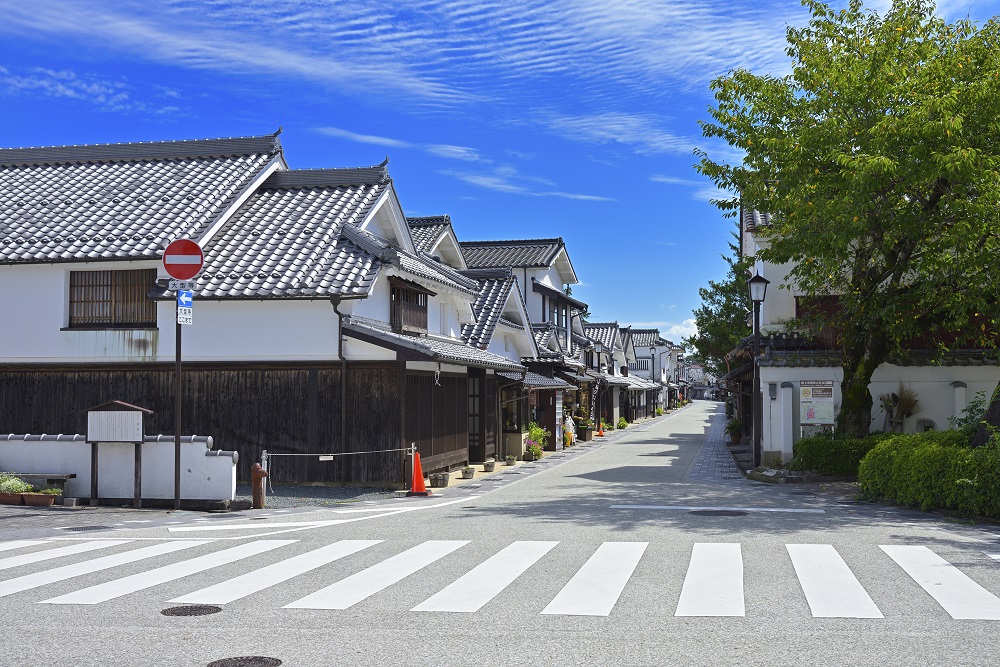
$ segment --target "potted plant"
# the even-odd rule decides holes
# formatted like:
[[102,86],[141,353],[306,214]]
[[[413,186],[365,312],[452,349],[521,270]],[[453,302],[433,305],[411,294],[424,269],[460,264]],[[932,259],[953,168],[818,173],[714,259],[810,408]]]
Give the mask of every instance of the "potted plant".
[[22,494],[26,505],[33,506],[52,506],[57,496],[61,495],[61,490],[49,488],[50,489],[44,489],[38,492],[30,492]]
[[508,466],[514,466],[516,463],[516,456],[512,455],[509,455],[505,456],[505,465]]
[[736,418],[732,418],[726,423],[725,430],[730,437],[732,444],[740,444],[742,433],[742,422]]
[[620,429],[624,429],[629,426],[629,422],[623,417],[620,417],[617,424],[617,428]]
[[496,463],[495,459],[489,459],[484,462],[484,472],[494,472]]
[[16,477],[8,475],[0,476],[0,504],[20,505],[24,503],[23,494],[30,492],[33,488],[31,485]]
[[429,474],[430,484],[432,488],[442,488],[447,487],[450,480],[450,474],[447,472],[438,472]]
[[539,445],[535,444],[528,447],[525,453],[524,458],[525,461],[537,461],[541,459],[543,455],[543,450]]
[[463,479],[473,479],[475,473],[475,469],[471,466],[465,466],[462,470],[462,475]]

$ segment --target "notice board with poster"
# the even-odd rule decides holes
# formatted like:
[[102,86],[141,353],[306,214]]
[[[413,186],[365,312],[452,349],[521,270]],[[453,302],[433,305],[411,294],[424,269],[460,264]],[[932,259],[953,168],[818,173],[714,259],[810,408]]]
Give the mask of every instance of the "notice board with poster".
[[834,415],[834,381],[819,381],[801,380],[800,385],[800,425],[831,425],[835,424]]

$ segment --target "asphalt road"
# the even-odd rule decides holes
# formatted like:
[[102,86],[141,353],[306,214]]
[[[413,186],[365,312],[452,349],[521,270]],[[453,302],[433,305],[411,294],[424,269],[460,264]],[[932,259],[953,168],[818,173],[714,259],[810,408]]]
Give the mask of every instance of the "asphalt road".
[[[569,450],[424,499],[390,500],[319,509],[271,510],[224,515],[148,511],[0,509],[4,533],[0,541],[0,665],[201,665],[236,656],[273,657],[288,665],[994,665],[1000,660],[1000,539],[996,527],[959,524],[938,516],[854,502],[842,487],[705,480],[696,459],[721,432],[721,403],[697,402],[686,409],[615,435],[617,441]],[[165,608],[212,604],[222,611],[197,617],[164,616]]]

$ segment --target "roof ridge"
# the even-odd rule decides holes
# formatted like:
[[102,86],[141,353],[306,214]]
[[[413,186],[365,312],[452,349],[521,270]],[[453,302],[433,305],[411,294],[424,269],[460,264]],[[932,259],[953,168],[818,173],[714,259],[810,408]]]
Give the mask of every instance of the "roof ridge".
[[425,226],[443,224],[451,224],[450,216],[446,214],[445,215],[427,216],[407,216],[405,219],[408,225],[413,226]]
[[475,245],[479,246],[488,245],[519,245],[564,243],[561,236],[556,238],[538,239],[524,239],[502,240],[466,241],[461,241],[459,245]]
[[0,166],[31,166],[45,164],[57,164],[99,162],[114,162],[175,159],[186,159],[230,155],[263,154],[273,155],[283,152],[276,133],[270,135],[230,138],[78,145],[13,148],[0,148]]
[[385,163],[379,165],[367,167],[303,169],[277,171],[270,175],[262,187],[266,189],[283,189],[356,185],[381,185],[391,180]]

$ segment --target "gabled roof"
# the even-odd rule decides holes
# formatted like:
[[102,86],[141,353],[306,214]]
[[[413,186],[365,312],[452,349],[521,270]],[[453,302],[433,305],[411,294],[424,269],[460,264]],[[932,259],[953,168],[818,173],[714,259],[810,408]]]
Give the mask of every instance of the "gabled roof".
[[630,331],[631,342],[636,350],[648,350],[652,346],[657,346],[665,343],[660,337],[659,329],[641,329],[632,327]]
[[424,253],[413,255],[398,249],[394,249],[397,257],[396,263],[401,270],[420,277],[471,295],[479,295],[479,284],[473,279],[466,277],[453,268],[438,261]]
[[619,326],[617,322],[603,323],[592,323],[588,322],[583,324],[584,331],[588,338],[592,340],[601,343],[609,353],[616,343],[621,344],[618,338]]
[[132,258],[159,259],[167,242],[180,237],[199,239],[239,197],[251,182],[275,161],[284,166],[281,146],[276,134],[259,137],[147,143],[33,148],[0,149],[0,263],[90,261]]
[[553,299],[567,303],[573,308],[582,312],[588,310],[588,305],[571,297],[561,290],[540,282],[535,277],[531,277],[531,286],[533,291],[547,296]]
[[562,237],[553,239],[541,239],[463,242],[459,244],[469,268],[481,268],[510,266],[520,268],[543,268],[555,265],[564,276],[564,282],[575,285],[578,280],[569,258]]
[[411,231],[412,238],[418,250],[429,253],[438,240],[451,226],[450,216],[444,215],[442,216],[408,217],[406,219]]
[[497,325],[500,321],[515,281],[512,270],[506,267],[505,269],[491,269],[462,272],[463,276],[477,280],[479,287],[479,293],[473,305],[475,323],[463,325],[462,337],[470,344],[481,349],[487,348]]
[[753,230],[759,226],[767,226],[771,224],[772,215],[769,213],[763,213],[759,211],[741,207],[742,227],[745,230]]
[[382,167],[373,168],[302,170],[276,172],[270,176],[205,248],[205,270],[199,278],[198,298],[322,297],[367,294],[385,260],[384,246],[356,227],[389,186],[390,181]]
[[534,338],[539,351],[539,358],[555,358],[562,357],[563,350],[555,331],[555,326],[550,322],[543,323],[533,323],[531,327]]

